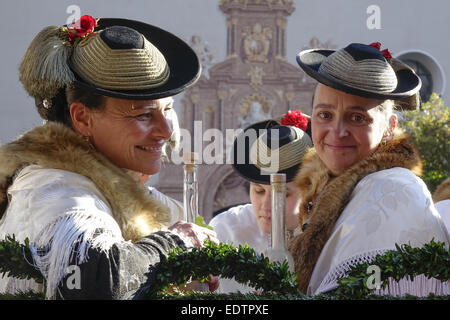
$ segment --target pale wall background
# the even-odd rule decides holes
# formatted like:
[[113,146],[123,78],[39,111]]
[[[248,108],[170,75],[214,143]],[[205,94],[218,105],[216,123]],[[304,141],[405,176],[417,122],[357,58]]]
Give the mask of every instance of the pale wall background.
[[[65,24],[70,14],[66,12],[70,4],[79,6],[82,14],[89,14],[95,17],[117,17],[141,20],[169,30],[187,41],[193,35],[197,35],[210,46],[216,62],[224,61],[226,50],[226,26],[225,17],[218,7],[219,0],[132,0],[128,1],[108,0],[69,0],[13,1],[1,0],[0,5],[0,29],[2,33],[0,56],[0,143],[8,142],[41,121],[34,107],[33,100],[27,96],[18,79],[18,65],[28,45],[36,34],[45,26]],[[441,93],[446,103],[450,102],[450,81],[445,80],[450,70],[449,38],[450,28],[450,1],[440,0],[314,0],[295,0],[296,9],[288,20],[287,31],[287,57],[289,62],[296,64],[295,57],[299,50],[308,45],[311,38],[316,37],[322,42],[329,42],[336,47],[342,47],[351,42],[369,43],[379,41],[395,55],[413,50],[423,52],[436,61],[443,76]],[[369,30],[366,22],[370,15],[366,11],[371,4],[380,7],[381,29]],[[180,101],[180,94],[175,100]]]

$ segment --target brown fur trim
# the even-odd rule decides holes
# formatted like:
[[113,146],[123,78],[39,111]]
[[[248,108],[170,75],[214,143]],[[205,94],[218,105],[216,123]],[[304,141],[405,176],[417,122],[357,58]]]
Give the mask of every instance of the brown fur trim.
[[302,201],[300,205],[299,222],[302,226],[310,217],[310,213],[308,210],[308,204],[313,201],[314,196],[318,193],[318,190],[322,190],[330,178],[329,171],[317,155],[314,148],[310,148],[302,159],[301,169],[293,181],[299,189],[299,194],[301,195]]
[[444,200],[450,199],[450,177],[449,177],[446,179],[438,186],[433,194],[433,201],[436,202]]
[[112,209],[113,216],[121,228],[123,237],[127,240],[134,241],[146,236],[154,230],[167,226],[169,219],[169,215],[167,209],[150,197],[146,190],[120,169],[95,150],[79,135],[69,128],[61,124],[50,122],[44,125],[34,128],[15,141],[0,147],[0,209],[7,201],[6,191],[12,178],[19,168],[29,164],[36,164],[46,168],[60,169],[77,173],[89,178],[93,182],[108,201]]
[[[421,174],[422,165],[417,149],[407,141],[408,135],[401,134],[384,146],[380,145],[374,154],[351,167],[337,177],[333,177],[324,164],[320,159],[313,148],[303,159],[301,168],[294,181],[300,189],[301,204],[299,222],[304,223],[305,219],[309,219],[308,225],[305,231],[289,241],[288,248],[294,257],[295,269],[298,275],[299,288],[305,293],[317,260],[325,244],[330,236],[336,222],[345,207],[354,188],[360,180],[371,173],[395,167],[403,167],[411,170],[416,174]],[[309,202],[313,203],[311,212],[307,212],[306,206]]]

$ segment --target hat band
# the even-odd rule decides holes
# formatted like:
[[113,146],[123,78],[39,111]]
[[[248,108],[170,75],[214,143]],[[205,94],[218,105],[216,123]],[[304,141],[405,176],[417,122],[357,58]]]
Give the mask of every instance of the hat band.
[[161,52],[144,37],[144,49],[112,49],[97,35],[84,40],[77,45],[71,58],[71,67],[82,79],[91,84],[104,89],[119,90],[144,90],[158,87],[164,84],[169,79],[170,71],[167,63]]
[[257,139],[250,149],[249,159],[252,164],[262,171],[269,173],[274,173],[285,170],[297,165],[301,162],[301,156],[308,148],[312,146],[312,142],[309,136],[305,132],[300,129],[295,127],[290,127],[296,131],[297,139],[274,150],[269,149],[262,139],[268,133],[265,133]]
[[375,93],[390,93],[396,89],[398,84],[396,74],[390,65],[383,61],[375,59],[366,59],[357,61],[347,52],[343,49],[341,49],[328,56],[323,62],[319,68],[318,73],[332,78],[350,87],[359,89]]

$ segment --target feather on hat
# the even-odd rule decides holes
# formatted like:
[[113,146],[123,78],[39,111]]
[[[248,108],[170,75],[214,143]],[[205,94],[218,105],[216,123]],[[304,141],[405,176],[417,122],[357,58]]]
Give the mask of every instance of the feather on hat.
[[73,49],[68,40],[68,34],[62,31],[60,27],[56,26],[49,26],[40,31],[30,44],[23,58],[19,68],[19,78],[27,92],[32,96],[43,100],[54,98],[60,89],[75,81],[75,76],[71,70],[67,62],[71,55]]

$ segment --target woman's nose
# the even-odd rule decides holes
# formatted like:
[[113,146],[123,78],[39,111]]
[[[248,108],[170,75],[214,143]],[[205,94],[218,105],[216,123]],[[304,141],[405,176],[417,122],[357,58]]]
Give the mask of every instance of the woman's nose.
[[156,118],[153,130],[153,134],[157,139],[164,140],[169,140],[171,136],[173,131],[172,120],[171,120],[165,116],[163,112],[160,112]]
[[333,130],[336,136],[340,138],[341,138],[345,137],[349,135],[347,125],[342,119],[336,119],[332,125],[333,125]]

